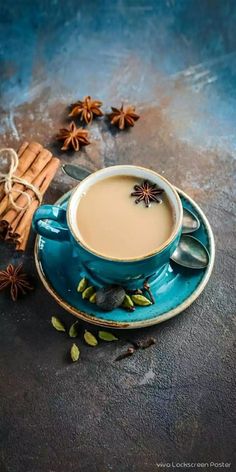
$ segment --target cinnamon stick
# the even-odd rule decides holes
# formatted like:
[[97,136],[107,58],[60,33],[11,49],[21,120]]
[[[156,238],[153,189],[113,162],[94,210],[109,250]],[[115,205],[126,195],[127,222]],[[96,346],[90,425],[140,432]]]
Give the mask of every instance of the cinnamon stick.
[[[37,155],[43,148],[39,143],[35,142],[33,142],[29,144],[28,142],[24,142],[20,147],[17,153],[18,154],[19,162],[18,168],[16,169],[15,174],[18,177],[22,177],[22,176],[30,166]],[[3,189],[4,185],[5,184],[1,184]]]
[[[33,142],[30,145],[28,142],[24,142],[20,147],[18,153],[19,160],[19,164],[15,172],[15,176],[20,177],[24,174],[42,148],[40,144]],[[0,202],[4,197],[5,199],[4,185],[5,184],[1,184],[0,189],[1,190],[0,195]],[[1,210],[0,213],[1,215]]]
[[11,223],[5,220],[3,220],[3,222],[5,221],[8,226],[8,232],[6,237],[7,239],[12,238],[19,238],[20,236],[16,231],[17,226],[22,218],[23,212],[18,212],[18,213],[15,218]]
[[[56,158],[50,158],[49,162],[45,166],[39,173],[34,179],[31,176],[28,181],[32,180],[31,181],[32,184],[39,189],[41,194],[43,195],[45,191],[44,188],[42,191],[42,185],[45,179],[47,180],[49,175],[49,184],[52,179],[50,179],[50,175],[54,176],[55,173],[59,165],[59,160]],[[10,225],[12,225],[16,217],[18,216],[19,210],[10,207],[6,212],[2,220],[6,222]],[[27,197],[22,193],[15,201],[18,205],[24,209],[28,202]],[[30,188],[26,192],[31,199],[36,198],[34,193]],[[45,155],[41,154],[43,161],[45,164]],[[41,164],[42,166],[42,161]]]
[[38,201],[34,200],[24,214],[17,229],[17,234],[20,235],[17,239],[16,249],[20,251],[24,251],[26,246],[31,228],[31,224],[34,212],[35,212],[39,205]]
[[[19,159],[28,147],[29,147],[29,143],[26,140],[25,143],[24,141],[18,150],[17,152]],[[30,147],[31,145],[31,148],[33,144],[34,145],[34,143],[31,143]],[[37,142],[36,144],[38,144]]]
[[[18,206],[22,207],[22,210],[18,210],[10,206],[8,196],[4,195],[2,199],[0,197],[0,238],[4,239],[15,244],[17,250],[24,251],[27,243],[30,232],[33,214],[39,205],[39,202],[34,192],[23,185],[19,184],[14,184],[12,193],[14,200]],[[39,144],[34,142],[29,144],[27,142],[23,143],[18,152],[19,164],[15,175],[23,178],[38,188],[42,196],[43,196],[51,182],[59,166],[60,160],[52,156],[52,153]],[[16,190],[21,190],[27,193],[31,200],[31,204],[27,206],[28,200],[24,194],[18,194]]]
[[[27,148],[29,144],[28,142],[24,142],[20,147],[17,154],[18,154],[19,159],[21,156]],[[0,202],[4,194],[4,184],[2,184],[4,183],[0,184]],[[18,169],[16,171],[15,175],[19,176],[20,169],[18,165]]]
[[[33,154],[31,150],[26,150],[24,155],[26,160],[32,164],[28,167],[28,163],[23,166],[21,164],[21,171],[27,164],[27,167],[24,173],[19,176],[26,180],[31,184],[36,175],[40,172],[50,159],[52,155],[52,153],[45,149],[43,149],[37,154]],[[17,193],[20,191],[24,191],[24,185],[15,183],[12,188],[12,195],[14,202],[18,202],[19,197],[20,198],[21,194]],[[6,194],[0,203],[0,214],[3,214],[6,209],[8,208],[9,204],[9,198]],[[20,163],[22,159],[19,159],[19,168]],[[28,200],[27,200],[25,196],[26,204]],[[22,204],[22,209],[24,206]],[[14,174],[17,175],[17,173]],[[21,206],[21,204],[18,205]]]
[[[34,199],[31,204],[28,208],[24,213],[18,225],[15,230],[16,234],[23,234],[24,235],[19,240],[18,246],[18,250],[23,250],[24,247],[28,239],[29,234],[31,225],[32,218],[35,211],[39,205],[38,199]],[[52,158],[51,160],[41,174],[35,181],[41,182],[41,185],[37,185],[42,195],[44,195],[54,176],[59,166],[60,161],[56,158]],[[25,233],[23,233],[24,229],[28,227],[29,224],[29,231],[25,231]],[[29,191],[30,196],[32,191]]]
[[19,251],[25,251],[30,234],[31,228],[31,221],[26,228],[20,240],[17,241],[16,246],[16,250]]
[[24,150],[24,142],[22,145],[19,149],[18,153],[19,161],[19,165],[16,171],[15,175],[19,176],[17,177],[22,177],[23,175],[31,165],[34,160],[43,148],[44,147],[40,144],[36,142],[30,142],[32,143],[28,144],[26,148]]

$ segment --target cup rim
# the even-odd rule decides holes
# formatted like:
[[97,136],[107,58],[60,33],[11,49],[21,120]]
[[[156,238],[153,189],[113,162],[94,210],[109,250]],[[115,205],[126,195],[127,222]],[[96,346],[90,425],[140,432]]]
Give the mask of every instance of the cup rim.
[[[172,243],[179,232],[182,226],[183,210],[182,204],[179,196],[174,186],[165,178],[159,174],[155,171],[141,166],[121,164],[121,165],[110,166],[100,169],[97,171],[93,172],[79,183],[72,192],[68,204],[66,213],[68,226],[71,233],[76,242],[84,249],[91,254],[96,256],[104,260],[112,262],[133,262],[142,261],[160,253],[165,249]],[[122,171],[122,168],[139,169],[154,175],[160,179],[168,185],[175,196],[179,212],[179,216],[175,223],[174,227],[171,234],[167,240],[156,248],[151,253],[143,255],[139,257],[124,258],[118,257],[110,257],[100,253],[96,251],[91,248],[83,241],[79,237],[74,230],[74,227],[72,221],[71,206],[74,197],[81,184],[84,184],[84,182],[89,180],[93,176],[98,175],[102,173],[108,169],[118,169]]]

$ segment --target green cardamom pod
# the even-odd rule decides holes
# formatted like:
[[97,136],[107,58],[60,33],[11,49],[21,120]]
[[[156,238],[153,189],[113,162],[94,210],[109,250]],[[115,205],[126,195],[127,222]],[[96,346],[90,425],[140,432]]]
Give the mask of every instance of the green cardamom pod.
[[88,284],[88,282],[86,278],[82,278],[79,283],[77,289],[78,292],[82,292],[87,288]]
[[135,295],[131,295],[132,301],[133,301],[135,305],[143,306],[147,306],[152,304],[150,300],[144,296],[142,295],[137,294]]
[[66,330],[64,325],[57,317],[53,316],[52,318],[51,316],[51,323],[56,330],[59,331],[65,332]]
[[96,289],[92,286],[87,287],[83,292],[82,295],[83,300],[84,299],[88,299],[94,294],[95,290]]
[[69,332],[69,336],[72,338],[74,338],[78,336],[78,321],[74,322],[70,327]]
[[85,342],[89,345],[93,347],[95,347],[98,343],[98,342],[95,336],[90,332],[86,330],[85,329],[84,338]]
[[89,301],[91,303],[96,303],[96,293],[94,293],[90,296]]
[[78,360],[80,356],[80,351],[77,345],[75,344],[73,344],[70,351],[71,358],[73,362],[79,361]]
[[125,297],[121,306],[125,308],[130,308],[134,306],[134,304],[131,298],[128,294],[125,294]]
[[112,333],[104,331],[99,331],[98,334],[99,338],[102,340],[110,342],[111,341],[116,341],[119,339],[112,334]]

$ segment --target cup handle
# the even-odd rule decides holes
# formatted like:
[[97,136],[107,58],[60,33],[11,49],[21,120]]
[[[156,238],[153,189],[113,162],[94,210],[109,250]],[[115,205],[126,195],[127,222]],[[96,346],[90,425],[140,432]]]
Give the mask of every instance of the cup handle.
[[[57,206],[47,205],[43,205],[38,208],[34,214],[32,224],[35,231],[40,235],[47,238],[52,240],[63,241],[69,241],[69,230],[67,226],[66,214],[65,210]],[[58,226],[51,226],[51,220],[58,222]]]

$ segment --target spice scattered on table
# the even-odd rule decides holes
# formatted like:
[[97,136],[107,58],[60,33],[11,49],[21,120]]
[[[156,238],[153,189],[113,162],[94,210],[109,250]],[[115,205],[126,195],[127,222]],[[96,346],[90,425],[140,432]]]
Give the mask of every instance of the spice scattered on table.
[[156,343],[156,339],[153,337],[148,338],[134,341],[132,340],[127,341],[130,342],[133,346],[128,348],[127,351],[126,351],[118,356],[115,360],[115,361],[119,361],[131,356],[132,355],[138,350],[141,349],[146,349],[150,347]]
[[0,270],[0,291],[5,289],[10,288],[11,299],[15,302],[20,294],[25,294],[29,291],[33,290],[33,287],[30,282],[26,273],[24,273],[22,264],[16,266],[9,264],[5,270]]
[[135,352],[135,348],[133,347],[129,347],[126,351],[119,355],[115,360],[115,361],[119,361],[128,357],[132,356]]
[[70,351],[70,355],[73,362],[77,362],[80,356],[80,350],[76,344],[74,343],[71,348]]
[[85,341],[88,345],[93,347],[97,346],[98,342],[95,336],[90,332],[86,330],[85,329],[84,335],[84,339]]
[[116,126],[121,130],[123,130],[128,127],[133,127],[135,123],[140,117],[136,112],[135,114],[135,107],[131,105],[124,106],[123,104],[122,104],[120,109],[113,107],[111,107],[112,111],[108,116],[109,119],[111,124]]
[[118,341],[118,338],[111,333],[106,331],[99,331],[98,333],[98,337],[102,340],[107,342]]
[[[109,342],[119,342],[119,338],[109,331],[99,330],[95,333],[84,329],[84,332],[81,331],[80,335],[84,340],[86,344],[92,347],[98,347],[98,337],[100,341]],[[146,349],[150,347],[156,343],[156,339],[153,337],[147,337],[149,338],[135,340],[127,339],[128,343],[133,344],[126,351],[121,353],[118,357],[115,358],[115,361],[119,361],[126,358],[132,356],[136,352],[141,349]],[[55,316],[51,318],[51,322],[54,328],[58,331],[67,332],[66,328],[63,322]],[[73,362],[75,362],[79,359],[80,355],[80,349],[77,344],[74,343],[70,349],[70,356]],[[69,336],[73,338],[79,336],[78,328],[80,323],[76,320],[70,327],[68,331]]]
[[154,337],[150,337],[150,338],[143,339],[135,341],[131,341],[131,342],[136,349],[144,349],[148,348],[156,343],[156,339]]
[[83,100],[80,100],[73,104],[72,105],[72,109],[69,115],[71,117],[76,117],[76,116],[80,117],[80,120],[85,122],[86,124],[90,124],[92,121],[94,117],[99,117],[103,116],[103,112],[100,109],[101,105],[102,107],[102,102],[98,100],[93,99],[89,96],[85,96]]
[[61,128],[56,136],[56,139],[60,141],[64,141],[63,145],[61,148],[61,150],[65,151],[69,149],[69,148],[73,148],[75,151],[79,151],[82,146],[85,146],[90,144],[90,142],[88,138],[89,134],[87,130],[81,127],[77,128],[75,123],[72,121],[69,126],[69,128]]
[[57,317],[53,316],[51,319],[51,323],[52,325],[57,331],[66,332],[66,329],[64,325]]
[[79,324],[77,320],[76,322],[75,322],[71,325],[68,333],[69,335],[69,337],[74,338],[78,336],[78,330]]
[[[94,99],[90,95],[83,97],[83,100],[79,100],[71,105],[71,110],[68,117],[79,117],[80,121],[87,125],[91,124],[94,118],[103,117],[104,113],[101,109],[102,103],[100,100]],[[81,147],[90,144],[88,131],[82,127],[78,128],[73,120],[68,127],[70,128],[61,128],[55,138],[60,141],[64,141],[63,145],[61,148],[62,151],[66,151],[70,148],[79,151]],[[112,112],[107,115],[111,124],[117,126],[121,131],[129,127],[133,127],[135,123],[140,117],[135,111],[135,107],[131,105],[126,105],[122,104],[120,108],[111,107]]]

